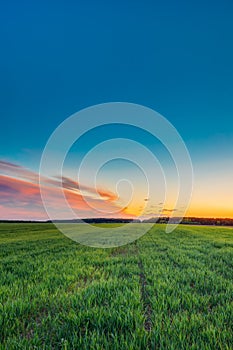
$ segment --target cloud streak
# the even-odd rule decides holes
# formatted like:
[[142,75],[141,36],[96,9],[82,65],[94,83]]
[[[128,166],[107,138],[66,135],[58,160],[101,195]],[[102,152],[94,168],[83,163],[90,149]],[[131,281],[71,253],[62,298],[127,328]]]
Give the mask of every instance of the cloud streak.
[[[74,212],[74,217],[99,217],[108,216],[108,212],[115,212],[115,217],[120,216],[127,217],[128,215],[124,213],[124,209],[120,208],[115,202],[119,197],[110,191],[99,188],[97,189],[82,185],[70,178],[54,176],[55,177],[42,177],[41,185],[47,194],[48,204],[52,209],[53,215],[53,219],[59,218],[66,219],[70,219],[67,208],[61,200],[60,194],[62,189],[67,202]],[[15,219],[38,220],[49,219],[43,206],[40,191],[39,178],[39,174],[16,164],[5,161],[0,161],[0,219]]]

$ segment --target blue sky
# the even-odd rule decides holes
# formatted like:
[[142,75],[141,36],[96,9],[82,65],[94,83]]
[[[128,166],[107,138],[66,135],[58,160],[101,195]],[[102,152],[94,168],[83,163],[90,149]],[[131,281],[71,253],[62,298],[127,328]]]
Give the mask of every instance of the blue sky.
[[[211,177],[214,189],[224,181],[231,188],[233,133],[233,47],[232,43],[233,31],[233,4],[231,0],[215,1],[163,1],[27,1],[8,1],[1,4],[0,16],[1,46],[0,66],[1,71],[0,88],[1,101],[0,105],[1,121],[0,158],[38,171],[41,152],[50,134],[64,119],[81,109],[99,103],[115,101],[123,101],[141,104],[154,109],[166,117],[177,129],[187,144],[194,163],[194,169],[199,181]],[[150,142],[149,137],[144,137],[145,145]],[[137,131],[130,131],[137,138]],[[88,148],[92,138],[86,141]],[[219,175],[219,167],[225,170]],[[225,180],[226,172],[229,177]]]

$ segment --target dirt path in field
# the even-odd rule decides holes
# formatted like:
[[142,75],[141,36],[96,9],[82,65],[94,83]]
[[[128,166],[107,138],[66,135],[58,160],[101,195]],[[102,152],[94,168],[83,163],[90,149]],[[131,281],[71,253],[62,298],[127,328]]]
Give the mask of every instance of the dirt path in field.
[[148,332],[150,332],[152,328],[152,323],[151,318],[152,312],[152,308],[147,290],[147,280],[143,264],[141,259],[140,256],[139,250],[137,245],[137,241],[135,241],[136,254],[138,255],[139,279],[140,278],[141,298],[145,320],[144,323],[144,329]]

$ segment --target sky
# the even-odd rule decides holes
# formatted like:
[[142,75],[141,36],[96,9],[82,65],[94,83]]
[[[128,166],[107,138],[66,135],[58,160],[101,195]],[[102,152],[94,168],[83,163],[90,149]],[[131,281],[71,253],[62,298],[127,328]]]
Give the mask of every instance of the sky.
[[[38,175],[41,156],[46,143],[51,134],[66,118],[80,110],[96,104],[118,101],[140,104],[153,109],[169,120],[181,135],[191,156],[194,174],[193,195],[186,215],[205,217],[233,217],[233,63],[233,4],[232,0],[194,1],[98,1],[9,1],[0,4],[0,36],[1,44],[0,67],[0,104],[1,126],[0,149],[0,219],[46,219],[47,215],[41,201]],[[174,164],[164,148],[146,132],[129,127],[110,125],[89,132],[74,144],[64,165],[63,189],[67,200],[77,214],[84,217],[109,215],[131,217],[141,215],[142,210],[147,206],[143,216],[168,215],[174,208],[175,195],[177,188]],[[142,171],[129,161],[115,159],[103,166],[98,174],[97,191],[89,181],[93,168],[94,161],[88,165],[82,185],[77,180],[77,172],[85,154],[99,143],[115,137],[135,140],[151,150],[159,160],[167,179],[167,198],[163,198],[163,179],[156,171],[154,188],[149,194]],[[57,199],[60,180],[51,167],[40,185],[46,189],[55,218],[58,212],[66,218],[66,212]],[[126,181],[119,181],[130,177],[131,185]]]

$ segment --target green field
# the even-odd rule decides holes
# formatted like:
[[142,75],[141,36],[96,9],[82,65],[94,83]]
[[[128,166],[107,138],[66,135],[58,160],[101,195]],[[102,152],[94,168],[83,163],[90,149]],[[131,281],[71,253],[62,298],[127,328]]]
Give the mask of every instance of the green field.
[[157,349],[193,349],[202,350],[233,349],[233,230],[229,228],[180,226],[173,232],[166,235],[164,225],[155,225],[145,236],[126,246],[108,249],[89,248],[73,242],[57,231],[52,224],[0,224],[0,349],[104,349],[118,350]]

